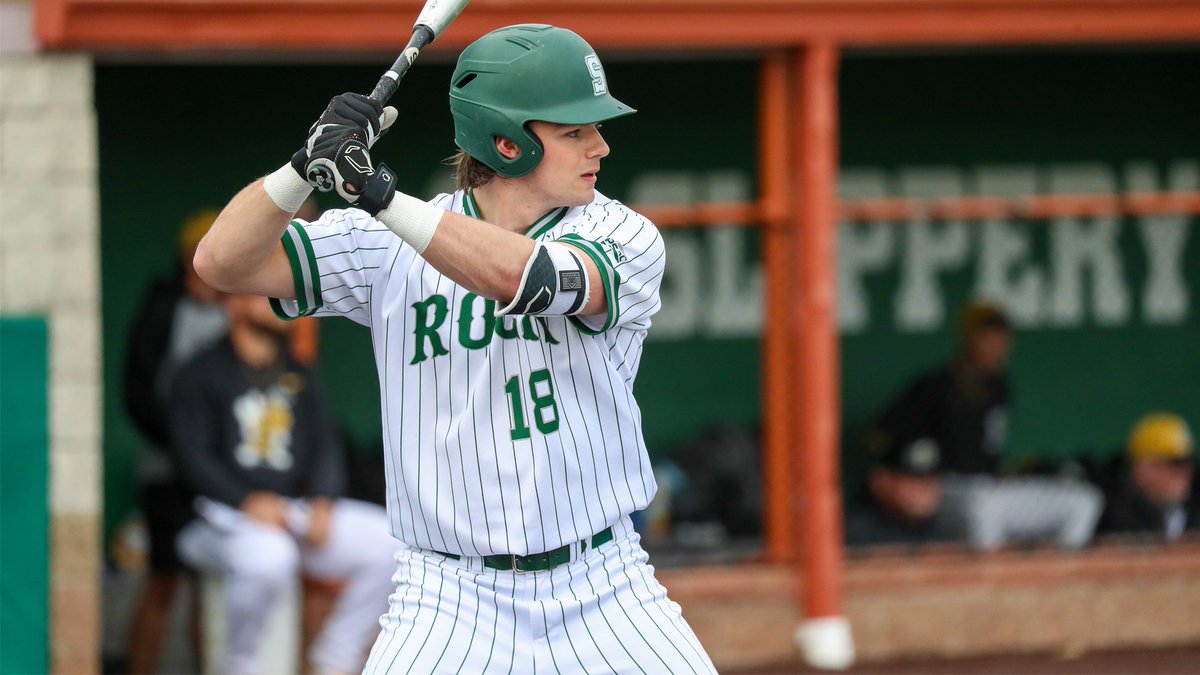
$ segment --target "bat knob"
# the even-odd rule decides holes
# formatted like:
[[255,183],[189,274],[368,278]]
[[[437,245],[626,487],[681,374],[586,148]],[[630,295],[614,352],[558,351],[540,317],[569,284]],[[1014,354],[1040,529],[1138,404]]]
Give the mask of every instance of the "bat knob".
[[334,186],[334,176],[327,166],[313,164],[307,171],[306,177],[309,184],[321,192],[329,192],[333,190]]

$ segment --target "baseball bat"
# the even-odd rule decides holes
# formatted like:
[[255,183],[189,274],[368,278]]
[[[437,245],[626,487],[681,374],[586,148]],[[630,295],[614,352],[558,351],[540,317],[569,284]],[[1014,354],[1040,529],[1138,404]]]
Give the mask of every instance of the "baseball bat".
[[427,0],[417,18],[413,28],[413,35],[405,48],[390,68],[379,80],[369,98],[381,104],[385,104],[397,90],[400,81],[416,59],[422,49],[434,41],[465,8],[470,0]]

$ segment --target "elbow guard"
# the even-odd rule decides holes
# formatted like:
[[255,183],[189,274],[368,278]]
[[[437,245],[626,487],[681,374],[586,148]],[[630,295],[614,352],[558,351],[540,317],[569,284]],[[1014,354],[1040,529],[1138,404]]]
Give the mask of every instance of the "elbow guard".
[[496,316],[509,315],[577,315],[586,306],[590,293],[589,278],[581,257],[572,247],[555,242],[545,243],[535,242],[535,247],[525,267],[519,287],[512,302],[496,311]]

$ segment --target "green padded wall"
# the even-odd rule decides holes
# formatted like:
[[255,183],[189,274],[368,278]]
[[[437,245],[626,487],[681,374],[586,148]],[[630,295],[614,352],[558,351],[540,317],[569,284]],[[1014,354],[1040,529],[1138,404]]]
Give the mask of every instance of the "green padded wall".
[[49,472],[47,325],[43,318],[0,317],[0,495],[0,674],[49,673],[48,581],[49,559],[49,515],[47,495]]

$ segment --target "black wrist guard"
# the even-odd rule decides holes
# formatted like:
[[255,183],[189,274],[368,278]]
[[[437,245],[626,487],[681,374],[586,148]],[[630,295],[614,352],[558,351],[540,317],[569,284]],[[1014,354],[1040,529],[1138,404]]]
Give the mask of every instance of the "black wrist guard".
[[355,207],[362,209],[373,216],[377,214],[390,204],[396,192],[396,177],[393,171],[385,164],[380,163],[376,169],[373,175],[366,181],[361,195],[354,204]]

